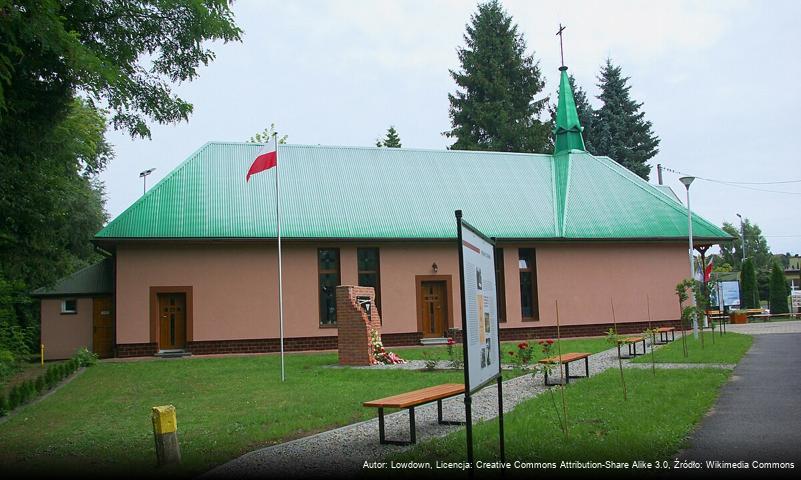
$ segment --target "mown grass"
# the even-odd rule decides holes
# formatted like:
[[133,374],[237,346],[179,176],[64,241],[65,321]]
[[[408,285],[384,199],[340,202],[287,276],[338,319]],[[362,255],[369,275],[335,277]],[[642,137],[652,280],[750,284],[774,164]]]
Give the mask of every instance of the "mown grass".
[[[691,332],[687,332],[687,344],[688,356],[684,357],[682,339],[678,337],[672,342],[667,345],[655,348],[655,358],[657,363],[725,363],[736,364],[750,348],[753,340],[751,336],[732,332],[728,332],[721,336],[716,331],[713,344],[712,334],[708,332],[704,333],[703,349],[701,343],[701,338],[695,339]],[[632,361],[638,363],[651,363],[650,346],[647,355],[638,357]]]
[[[590,338],[573,338],[561,340],[562,353],[575,352],[580,352],[595,353],[612,348],[607,342],[605,337],[594,337]],[[444,360],[449,360],[446,346],[432,346],[430,347],[391,347],[387,349],[393,351],[405,359],[412,360],[421,360],[425,359],[427,354],[431,359]],[[513,357],[507,353],[514,351],[516,354],[518,349],[517,345],[522,341],[513,341],[509,342],[502,342],[502,363],[507,364],[513,364]],[[537,340],[534,339],[526,341],[534,346],[534,360],[544,358],[540,348],[537,344]],[[461,356],[462,344],[456,344],[452,346]],[[554,343],[553,348],[554,355],[557,350],[557,343]]]
[[[552,390],[554,399],[546,392],[521,404],[512,412],[505,414],[505,441],[507,461],[543,462],[548,461],[630,461],[639,459],[649,461],[667,459],[681,448],[694,426],[712,406],[722,385],[727,381],[730,371],[720,369],[662,370],[655,377],[649,370],[625,369],[629,401],[623,401],[618,369],[610,369],[600,374],[569,385],[565,390],[568,408],[568,439],[562,433],[553,401],[561,408],[558,390]],[[462,462],[466,459],[465,429],[461,429],[448,436],[425,443],[392,458],[396,461],[434,462],[439,461]],[[499,460],[498,419],[474,425],[475,459],[490,462]]]
[[463,381],[461,371],[437,372],[327,368],[338,361],[336,353],[287,355],[286,383],[280,381],[279,356],[222,357],[110,363],[101,362],[39,403],[24,407],[0,426],[0,471],[36,474],[55,473],[66,475],[90,472],[94,475],[126,474],[155,475],[155,458],[150,415],[152,406],[172,404],[177,408],[178,429],[183,462],[173,475],[186,477],[195,475],[253,449],[374,417],[376,412],[360,405],[364,401],[442,383]]

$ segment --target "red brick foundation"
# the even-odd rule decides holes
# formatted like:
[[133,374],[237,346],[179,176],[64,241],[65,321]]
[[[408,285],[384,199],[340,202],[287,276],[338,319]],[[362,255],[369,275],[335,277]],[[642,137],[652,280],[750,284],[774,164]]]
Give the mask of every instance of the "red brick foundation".
[[[238,353],[264,353],[280,351],[279,338],[259,339],[204,341],[188,342],[187,350],[195,355]],[[285,338],[284,343],[285,351],[333,350],[338,348],[338,336],[323,336],[321,337],[301,337]],[[501,328],[501,341],[547,338],[556,338],[556,327],[531,327],[519,328]],[[595,325],[567,325],[561,327],[561,336],[565,338],[604,335],[613,324],[597,324]],[[158,348],[156,343],[117,344],[117,357],[151,356],[157,353]],[[381,336],[384,346],[418,346],[423,332],[409,332],[407,333],[386,333]],[[623,334],[642,333],[647,327],[649,322],[618,323],[618,333]],[[680,320],[652,322],[653,327],[670,326],[680,329]],[[450,334],[456,341],[461,341],[461,330],[451,329]]]
[[[340,365],[364,366],[375,364],[372,346],[371,333],[374,329],[380,335],[381,326],[380,315],[374,301],[375,296],[373,287],[349,286],[336,286],[338,343],[339,359]],[[369,316],[359,302],[359,297],[369,299],[372,306]]]

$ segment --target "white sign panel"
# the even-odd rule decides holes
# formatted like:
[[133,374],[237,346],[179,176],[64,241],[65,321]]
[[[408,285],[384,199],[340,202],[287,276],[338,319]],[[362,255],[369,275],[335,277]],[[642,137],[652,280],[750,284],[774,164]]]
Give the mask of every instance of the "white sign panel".
[[471,393],[500,374],[498,332],[494,251],[493,245],[476,232],[468,225],[462,223],[462,254],[464,278],[462,279],[465,298],[465,316],[466,324],[463,329],[463,339],[467,347],[467,357],[468,379]]
[[722,281],[721,284],[721,288],[723,300],[726,306],[740,306],[740,299],[739,282],[735,281]]
[[795,308],[801,308],[801,290],[797,290],[792,292],[792,307]]

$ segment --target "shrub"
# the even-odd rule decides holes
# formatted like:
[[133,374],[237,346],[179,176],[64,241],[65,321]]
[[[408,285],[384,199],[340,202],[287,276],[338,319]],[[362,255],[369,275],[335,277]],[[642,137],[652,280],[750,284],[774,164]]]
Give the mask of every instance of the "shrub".
[[10,409],[8,403],[8,401],[5,395],[0,395],[0,417],[6,416],[9,413]]
[[787,299],[787,282],[783,271],[777,262],[773,263],[770,279],[770,292],[769,297],[771,314],[782,314],[789,313],[789,307]]
[[44,391],[45,387],[45,382],[44,375],[39,375],[41,376],[38,376],[35,382],[35,387],[38,394],[40,394]]
[[8,398],[9,409],[12,410],[17,407],[20,403],[20,392],[19,385],[15,385],[15,386],[11,388]]
[[53,387],[55,383],[55,374],[54,367],[55,366],[51,365],[47,367],[44,377],[45,377],[45,383],[47,388],[49,389]]
[[76,351],[73,359],[77,360],[79,367],[87,367],[92,366],[96,364],[98,360],[98,355],[94,353],[89,351],[85,346]]

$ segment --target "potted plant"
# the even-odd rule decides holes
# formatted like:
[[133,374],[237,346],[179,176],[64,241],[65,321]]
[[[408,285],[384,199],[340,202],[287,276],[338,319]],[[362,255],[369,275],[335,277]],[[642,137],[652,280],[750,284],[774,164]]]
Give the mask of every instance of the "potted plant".
[[738,309],[730,311],[730,319],[732,324],[747,324],[747,311],[742,309]]

